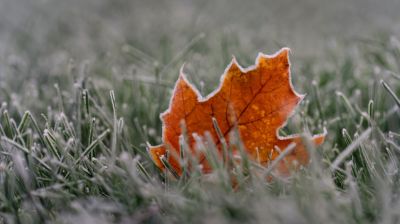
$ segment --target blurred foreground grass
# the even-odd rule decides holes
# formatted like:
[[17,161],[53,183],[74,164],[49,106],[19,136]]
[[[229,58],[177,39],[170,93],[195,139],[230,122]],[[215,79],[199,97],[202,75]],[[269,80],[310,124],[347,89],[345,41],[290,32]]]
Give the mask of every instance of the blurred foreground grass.
[[[180,66],[185,62],[185,70],[204,96],[215,88],[222,72],[234,53],[243,67],[253,64],[258,50],[270,54],[279,49],[282,43],[257,42],[250,46],[248,37],[233,29],[214,34],[197,29],[181,31],[178,41],[173,31],[134,30],[144,38],[108,39],[101,36],[95,26],[81,28],[94,39],[78,38],[69,25],[64,23],[65,18],[60,16],[60,20],[46,23],[55,30],[44,28],[38,33],[25,31],[30,29],[13,30],[1,43],[0,104],[0,222],[7,223],[254,223],[396,223],[400,221],[399,176],[400,128],[399,98],[400,90],[400,44],[399,37],[385,33],[372,37],[331,42],[324,52],[303,57],[301,52],[292,52],[292,75],[295,89],[308,95],[282,132],[319,133],[326,127],[329,137],[318,151],[311,148],[312,164],[289,179],[274,178],[273,182],[267,182],[258,174],[268,172],[268,168],[262,168],[243,162],[234,171],[239,186],[232,190],[231,177],[223,166],[207,177],[194,172],[189,176],[177,180],[170,175],[158,172],[146,153],[146,142],[160,143],[161,125],[158,114],[166,109]],[[55,12],[38,8],[47,14],[68,13],[56,7]],[[111,9],[123,10],[124,1],[118,1]],[[97,29],[113,29],[101,23]],[[272,47],[258,49],[265,44]],[[49,35],[42,35],[46,29]]]

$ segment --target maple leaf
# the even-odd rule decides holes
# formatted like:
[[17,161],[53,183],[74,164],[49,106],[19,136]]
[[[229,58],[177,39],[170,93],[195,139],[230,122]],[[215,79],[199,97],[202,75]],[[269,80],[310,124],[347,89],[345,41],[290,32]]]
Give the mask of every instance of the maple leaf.
[[[280,162],[276,170],[282,174],[288,174],[291,167],[286,166],[291,163],[295,167],[308,164],[309,156],[300,136],[294,135],[283,137],[279,136],[278,130],[285,125],[287,118],[293,113],[295,108],[304,97],[294,91],[290,79],[289,48],[284,48],[271,56],[260,53],[256,60],[256,64],[246,69],[241,68],[234,57],[221,79],[220,85],[216,90],[204,98],[193,85],[189,83],[181,69],[180,76],[176,83],[168,109],[159,116],[163,123],[162,138],[163,144],[158,146],[150,146],[149,153],[154,162],[161,169],[165,169],[161,160],[169,151],[167,160],[177,174],[181,175],[181,167],[179,162],[180,148],[179,138],[182,134],[181,125],[182,120],[186,127],[189,146],[193,155],[197,156],[199,162],[202,166],[203,172],[210,172],[211,168],[203,152],[196,151],[194,135],[204,136],[208,131],[221,152],[221,141],[213,123],[216,121],[224,137],[229,145],[229,133],[236,127],[241,139],[250,158],[262,164],[266,165],[273,160],[292,143],[296,144],[294,150],[285,157],[285,161]],[[311,137],[314,144],[319,145],[324,142],[325,133]]]

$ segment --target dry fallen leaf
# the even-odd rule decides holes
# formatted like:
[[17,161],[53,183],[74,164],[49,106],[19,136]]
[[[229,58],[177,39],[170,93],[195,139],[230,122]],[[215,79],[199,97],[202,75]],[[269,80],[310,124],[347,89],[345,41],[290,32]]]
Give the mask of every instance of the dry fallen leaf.
[[[284,48],[272,56],[261,54],[257,56],[256,65],[243,70],[234,58],[221,78],[220,86],[212,93],[206,97],[202,97],[196,88],[188,82],[182,71],[176,83],[168,110],[161,114],[163,125],[162,145],[149,147],[149,153],[154,162],[161,169],[165,169],[161,159],[169,151],[168,161],[177,174],[181,174],[181,167],[179,161],[180,150],[179,137],[182,133],[181,128],[181,120],[185,123],[190,148],[193,155],[197,156],[199,162],[203,168],[203,172],[210,172],[211,168],[203,152],[196,151],[194,135],[205,136],[206,131],[210,133],[215,143],[221,152],[221,141],[212,122],[214,118],[225,138],[229,144],[229,134],[235,127],[239,132],[241,139],[250,158],[262,164],[266,165],[273,160],[291,143],[296,143],[294,151],[286,156],[284,161],[280,162],[276,170],[282,174],[288,174],[290,168],[308,164],[310,159],[299,135],[295,135],[284,137],[279,136],[278,131],[285,123],[303,97],[294,91],[290,79],[290,67],[288,58],[289,48]],[[314,135],[312,139],[315,145],[321,145],[326,134]]]

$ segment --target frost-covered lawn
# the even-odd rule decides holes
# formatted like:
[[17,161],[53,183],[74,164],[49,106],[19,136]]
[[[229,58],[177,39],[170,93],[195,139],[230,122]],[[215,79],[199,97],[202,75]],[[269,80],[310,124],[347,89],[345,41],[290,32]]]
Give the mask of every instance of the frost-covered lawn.
[[[256,1],[242,9],[239,1],[201,4],[197,3],[116,0],[54,1],[2,0],[0,7],[0,223],[279,223],[397,223],[400,219],[399,177],[400,133],[400,36],[396,36],[396,24],[391,13],[399,3],[388,0],[373,11],[377,14],[388,13],[381,17],[370,17],[360,22],[358,17],[347,17],[356,9],[346,8],[339,3],[327,6],[335,7],[347,21],[336,20],[335,14],[309,1],[297,10],[286,8],[292,3],[288,0],[280,5],[266,4]],[[292,47],[291,63],[295,89],[307,96],[281,133],[320,133],[325,127],[328,132],[326,142],[317,150],[311,150],[312,164],[289,179],[274,178],[270,183],[258,175],[269,170],[249,163],[239,167],[235,174],[239,184],[233,190],[230,177],[223,168],[206,177],[195,172],[178,179],[158,171],[147,155],[146,143],[161,144],[161,122],[158,114],[167,108],[174,82],[183,63],[189,79],[205,95],[215,88],[224,69],[234,54],[241,65],[252,65],[258,52],[273,53],[283,46]],[[328,17],[316,23],[307,12],[317,6],[316,18]],[[280,20],[263,11],[288,14]],[[364,9],[369,12],[374,4],[369,2]]]

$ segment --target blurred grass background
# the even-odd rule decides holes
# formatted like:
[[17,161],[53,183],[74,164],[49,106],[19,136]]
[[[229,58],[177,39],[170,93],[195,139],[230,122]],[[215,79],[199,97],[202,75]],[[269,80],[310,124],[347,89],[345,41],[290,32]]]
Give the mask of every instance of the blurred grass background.
[[[398,223],[400,219],[399,181],[400,125],[399,113],[400,25],[400,2],[396,0],[280,1],[242,1],[234,0],[202,1],[56,0],[0,0],[0,147],[0,223],[11,223],[251,223]],[[158,117],[167,107],[174,82],[183,63],[190,79],[204,95],[214,90],[223,71],[234,54],[242,66],[252,65],[258,52],[272,54],[282,47],[290,47],[294,88],[307,96],[283,133],[305,132],[320,133],[325,127],[329,134],[326,142],[316,153],[312,148],[313,164],[289,180],[275,178],[273,182],[267,182],[256,174],[269,170],[243,164],[234,171],[240,185],[232,190],[229,172],[222,167],[207,178],[195,172],[189,177],[177,180],[156,170],[146,154],[146,142],[161,143],[161,123]]]

